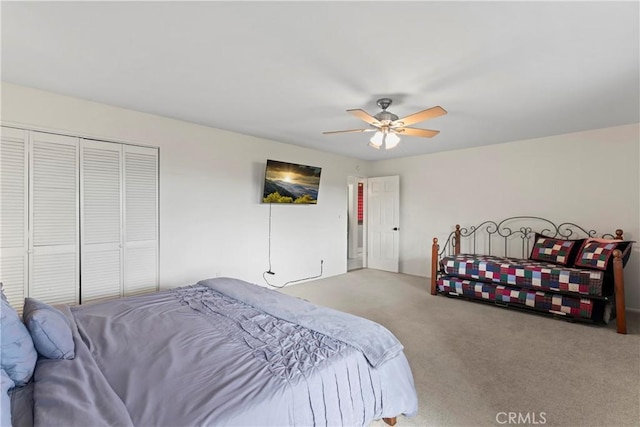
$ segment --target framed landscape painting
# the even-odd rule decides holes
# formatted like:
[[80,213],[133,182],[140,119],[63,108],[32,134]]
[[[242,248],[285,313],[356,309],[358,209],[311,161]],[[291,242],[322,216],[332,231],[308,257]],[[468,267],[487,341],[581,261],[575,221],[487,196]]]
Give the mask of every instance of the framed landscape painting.
[[316,167],[272,160],[267,160],[262,203],[269,203],[312,204],[317,203],[321,171],[321,167]]

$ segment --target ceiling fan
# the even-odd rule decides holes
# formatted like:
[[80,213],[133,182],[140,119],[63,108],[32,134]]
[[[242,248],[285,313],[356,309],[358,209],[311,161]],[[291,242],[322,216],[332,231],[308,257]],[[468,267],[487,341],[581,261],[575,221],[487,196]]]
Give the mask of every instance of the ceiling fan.
[[380,98],[376,104],[383,110],[373,116],[361,109],[351,109],[346,111],[366,122],[371,126],[370,128],[323,132],[323,134],[351,133],[356,132],[376,132],[370,140],[369,145],[374,148],[379,149],[383,146],[388,150],[396,147],[400,140],[399,135],[423,137],[431,138],[440,132],[436,130],[422,129],[407,127],[413,124],[422,121],[438,117],[447,114],[446,110],[439,106],[429,108],[402,118],[388,111],[387,108],[392,104],[392,100],[388,98]]

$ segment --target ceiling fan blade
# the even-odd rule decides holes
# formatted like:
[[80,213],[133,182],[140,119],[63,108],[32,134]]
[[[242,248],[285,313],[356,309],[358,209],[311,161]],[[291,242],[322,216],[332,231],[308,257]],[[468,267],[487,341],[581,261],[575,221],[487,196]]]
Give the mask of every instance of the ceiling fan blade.
[[357,129],[347,130],[333,131],[329,131],[321,132],[324,134],[331,134],[342,133],[367,132],[372,132],[378,130],[376,129],[372,129],[368,128],[370,129]]
[[406,126],[411,125],[418,122],[438,117],[447,114],[446,110],[439,106],[436,106],[410,115],[396,120],[392,124],[401,122],[402,126]]
[[349,109],[351,110],[347,110],[347,112],[374,126],[380,126],[380,122],[377,119],[361,109]]
[[408,128],[404,127],[395,129],[393,130],[400,135],[414,136],[421,137],[425,137],[430,138],[435,136],[441,131],[426,129]]

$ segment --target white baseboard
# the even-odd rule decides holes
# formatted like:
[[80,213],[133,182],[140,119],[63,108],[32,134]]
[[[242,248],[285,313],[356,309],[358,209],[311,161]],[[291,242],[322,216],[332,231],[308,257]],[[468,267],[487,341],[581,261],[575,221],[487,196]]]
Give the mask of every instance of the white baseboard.
[[640,313],[640,309],[638,308],[631,308],[627,307],[626,310],[627,311],[636,313]]

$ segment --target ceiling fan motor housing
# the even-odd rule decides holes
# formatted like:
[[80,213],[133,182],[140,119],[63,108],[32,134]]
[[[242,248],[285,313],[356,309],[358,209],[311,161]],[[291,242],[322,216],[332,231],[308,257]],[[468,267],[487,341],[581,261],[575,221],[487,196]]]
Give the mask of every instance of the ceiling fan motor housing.
[[374,116],[375,118],[381,122],[387,121],[390,122],[397,120],[399,117],[396,115],[387,111],[382,111]]
[[373,116],[379,121],[384,123],[385,121],[389,123],[398,119],[398,116],[385,110],[392,104],[392,100],[388,98],[382,98],[377,101],[377,104],[382,110],[384,110]]

